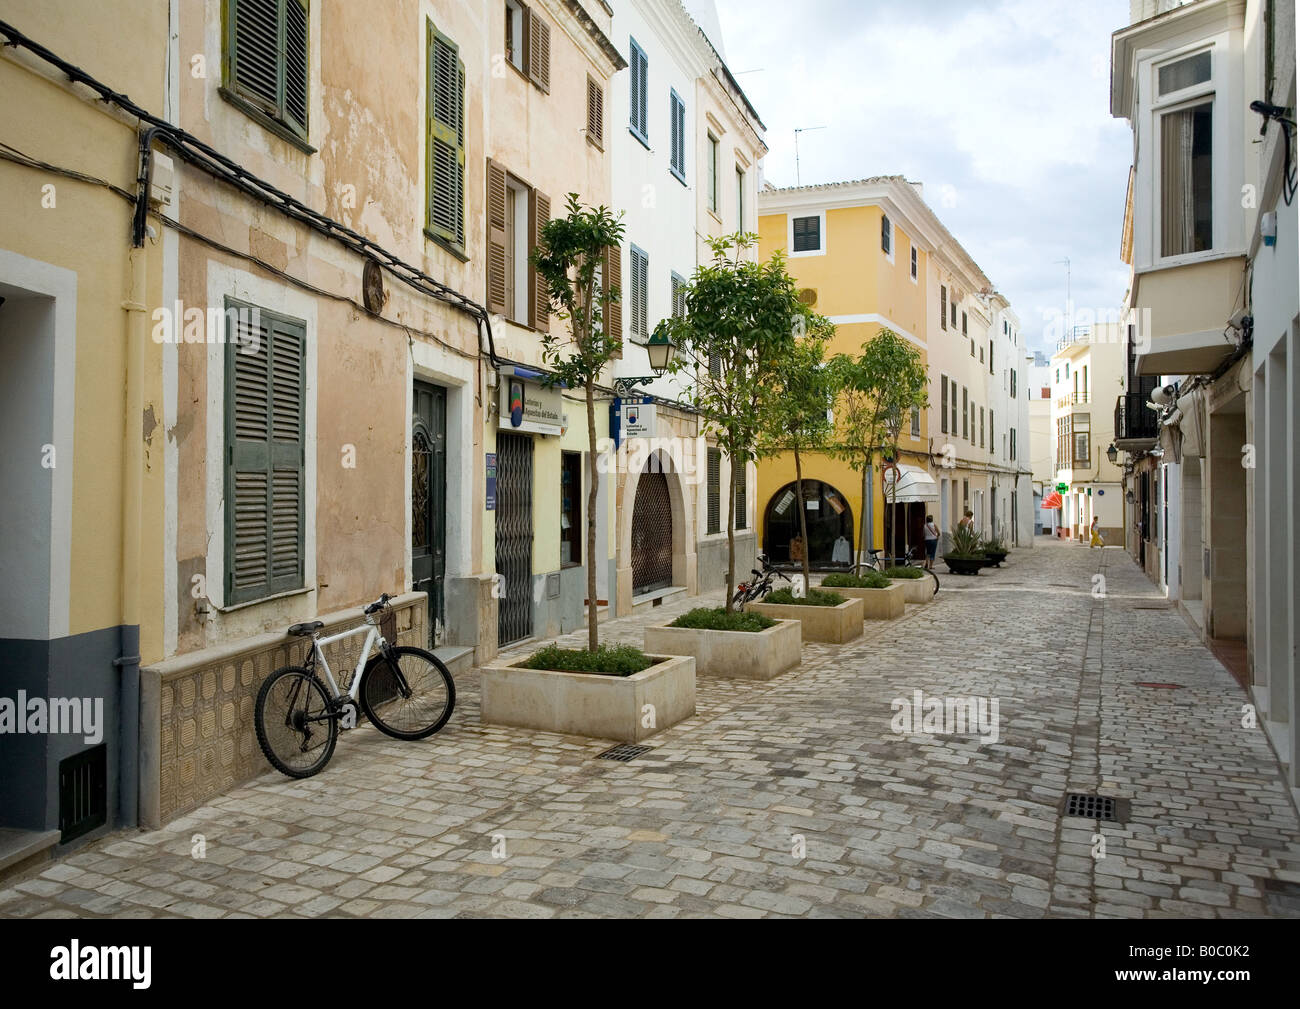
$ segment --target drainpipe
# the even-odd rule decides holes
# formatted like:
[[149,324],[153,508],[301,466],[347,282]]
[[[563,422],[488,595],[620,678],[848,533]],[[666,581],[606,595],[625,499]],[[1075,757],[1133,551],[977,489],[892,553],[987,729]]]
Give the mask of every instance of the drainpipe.
[[148,330],[147,297],[147,252],[144,246],[148,201],[152,170],[151,146],[154,130],[150,128],[140,135],[140,170],[131,246],[128,254],[129,289],[122,306],[127,315],[124,361],[125,381],[122,488],[120,656],[113,662],[119,671],[120,700],[119,801],[118,815],[121,826],[138,826],[140,726],[139,721],[140,687],[140,631],[139,600],[143,467],[143,373]]

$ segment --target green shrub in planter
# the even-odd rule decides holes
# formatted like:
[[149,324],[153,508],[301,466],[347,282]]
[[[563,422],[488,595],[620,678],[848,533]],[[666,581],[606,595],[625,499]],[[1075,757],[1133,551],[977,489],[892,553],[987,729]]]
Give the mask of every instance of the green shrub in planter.
[[595,651],[583,649],[565,649],[553,644],[540,649],[519,665],[526,668],[557,671],[590,673],[621,676],[629,676],[648,668],[657,661],[645,655],[640,649],[630,645],[602,645]]
[[886,575],[874,570],[869,570],[862,576],[840,573],[829,574],[823,578],[822,584],[823,588],[861,588],[878,589],[889,588],[890,580]]
[[965,526],[958,524],[952,528],[950,533],[951,541],[951,549],[943,556],[959,559],[976,559],[984,557],[980,537],[973,526]]
[[907,567],[891,567],[886,569],[883,573],[885,577],[891,580],[906,579],[919,579],[925,576],[925,570],[919,567],[905,566]]
[[808,589],[806,596],[802,598],[795,597],[791,589],[783,588],[769,594],[760,602],[781,605],[838,606],[846,601],[845,597],[837,593],[824,591],[812,588]]
[[745,632],[760,632],[775,625],[775,621],[761,614],[741,611],[735,611],[728,613],[722,608],[699,607],[686,612],[673,621],[669,626],[679,628]]

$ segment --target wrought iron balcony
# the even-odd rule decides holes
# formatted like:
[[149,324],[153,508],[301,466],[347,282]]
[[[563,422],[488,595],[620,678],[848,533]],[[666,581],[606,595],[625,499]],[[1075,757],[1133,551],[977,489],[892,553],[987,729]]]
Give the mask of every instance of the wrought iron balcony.
[[[1152,447],[1158,437],[1159,425],[1156,411],[1147,406],[1148,398],[1141,393],[1130,392],[1119,396],[1116,403],[1114,418],[1115,441],[1117,445],[1128,450]],[[1123,442],[1134,443],[1123,446]]]

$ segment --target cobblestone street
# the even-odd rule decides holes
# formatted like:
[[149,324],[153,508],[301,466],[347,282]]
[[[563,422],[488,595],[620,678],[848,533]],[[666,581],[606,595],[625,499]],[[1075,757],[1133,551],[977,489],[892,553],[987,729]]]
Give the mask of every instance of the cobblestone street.
[[[1213,917],[1300,915],[1294,896],[1273,896],[1263,880],[1300,884],[1300,829],[1265,733],[1241,725],[1245,693],[1121,550],[1042,543],[1013,552],[1004,568],[961,580],[943,573],[939,597],[845,646],[805,644],[803,666],[765,684],[699,678],[697,716],[649,740],[654,750],[629,763],[593,759],[610,743],[480,724],[476,674],[460,678],[457,709],[448,727],[427,741],[401,744],[366,727],[343,735],[331,765],[318,777],[295,783],[273,771],[155,832],[115,834],[0,891],[0,913],[7,916],[724,917],[990,916]],[[983,696],[999,701],[1000,737],[897,735],[891,729],[892,699]],[[1124,823],[1102,823],[1061,816],[1066,791],[1096,792],[1128,801]],[[603,637],[641,644],[642,627],[700,602],[691,599],[602,625]],[[1178,690],[1138,685],[1137,680],[1179,684]],[[1097,574],[1104,576],[1104,599],[1092,594]],[[192,856],[200,834],[206,857]]]

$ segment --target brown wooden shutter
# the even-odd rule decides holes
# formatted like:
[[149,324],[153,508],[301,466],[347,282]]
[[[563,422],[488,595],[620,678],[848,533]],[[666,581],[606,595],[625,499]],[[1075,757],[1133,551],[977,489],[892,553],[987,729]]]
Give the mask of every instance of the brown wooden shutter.
[[487,241],[488,245],[487,268],[487,305],[489,312],[507,314],[507,271],[506,172],[501,166],[489,158],[486,171],[487,185]]
[[[606,247],[602,273],[602,284],[604,296],[609,297],[612,290],[619,291],[621,297],[621,246]],[[619,350],[611,356],[615,359],[622,359],[622,304],[618,301],[607,303],[604,309],[604,317],[605,331],[611,338],[619,341]]]
[[588,119],[587,127],[588,137],[595,145],[603,150],[603,89],[600,83],[589,75],[587,79]]
[[550,27],[536,12],[530,11],[528,22],[529,41],[528,50],[528,71],[530,79],[544,92],[549,93],[550,50]]
[[531,191],[529,231],[530,264],[529,268],[530,286],[529,304],[530,308],[530,325],[537,330],[547,330],[549,323],[549,293],[544,280],[531,263],[531,251],[540,244],[542,227],[550,218],[550,198],[535,189]]

